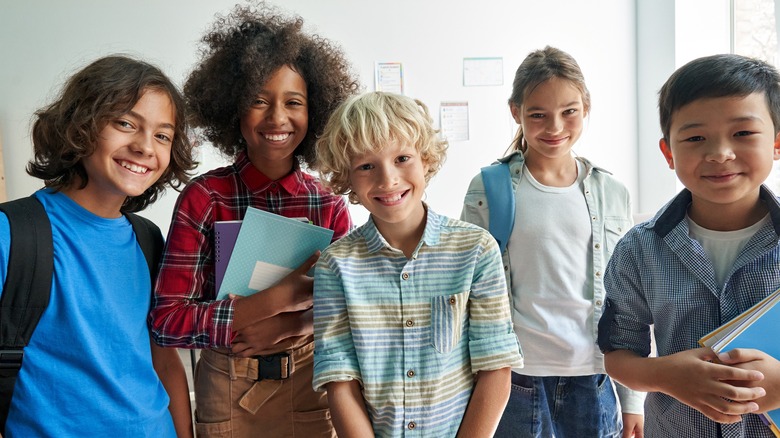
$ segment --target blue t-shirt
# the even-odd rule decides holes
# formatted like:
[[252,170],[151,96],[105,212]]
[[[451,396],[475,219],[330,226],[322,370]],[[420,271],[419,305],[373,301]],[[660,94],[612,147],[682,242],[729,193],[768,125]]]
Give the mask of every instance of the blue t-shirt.
[[[176,437],[173,422],[168,410],[169,398],[152,365],[149,332],[146,321],[151,299],[151,287],[148,267],[131,225],[125,217],[109,219],[99,217],[82,208],[65,195],[44,189],[35,194],[45,207],[51,221],[54,250],[54,269],[50,302],[25,350],[23,365],[16,383],[6,427],[6,438],[50,436]],[[0,212],[0,284],[4,284],[7,272],[10,235],[7,217]]]

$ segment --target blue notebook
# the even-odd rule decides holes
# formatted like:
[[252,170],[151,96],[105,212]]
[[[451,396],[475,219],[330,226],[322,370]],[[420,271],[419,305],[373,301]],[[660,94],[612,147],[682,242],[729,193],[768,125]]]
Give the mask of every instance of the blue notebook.
[[[780,360],[780,340],[776,335],[780,329],[780,306],[776,305],[780,300],[780,288],[767,297],[737,317],[702,338],[699,342],[702,346],[710,347],[717,352],[726,351],[736,348],[748,348],[760,350],[775,358]],[[772,430],[776,436],[780,438],[780,408],[763,414],[762,418]]]
[[221,285],[218,290],[218,299],[224,299],[230,294],[245,296],[265,289],[275,284],[285,276],[302,264],[317,250],[323,251],[331,242],[333,231],[298,219],[288,218],[251,207],[248,207],[230,256]]

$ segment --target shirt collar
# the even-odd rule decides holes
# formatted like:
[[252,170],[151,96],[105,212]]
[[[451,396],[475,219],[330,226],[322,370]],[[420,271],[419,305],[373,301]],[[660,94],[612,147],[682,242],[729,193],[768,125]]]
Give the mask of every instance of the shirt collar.
[[[684,219],[692,199],[692,194],[688,189],[684,189],[668,203],[661,210],[649,223],[648,227],[654,230],[660,237],[664,237]],[[765,186],[761,184],[759,195],[759,199],[765,203],[769,211],[771,221],[776,233],[780,237],[780,204],[776,196]]]
[[[509,163],[511,167],[513,164],[522,166],[524,162],[524,157],[522,151],[513,151],[513,152],[497,160],[498,163]],[[575,156],[574,158],[579,161],[585,164],[587,174],[590,175],[594,169],[602,173],[609,174],[611,175],[612,173],[605,169],[592,163],[592,162],[585,158],[580,156]]]
[[[436,213],[424,203],[426,211],[426,224],[422,238],[420,243],[414,252],[415,256],[423,244],[430,246],[436,245],[440,242],[441,228],[444,217]],[[377,229],[372,217],[369,217],[368,221],[361,228],[361,232],[366,241],[366,243],[369,253],[374,253],[379,251],[384,248],[392,248]]]
[[246,151],[242,151],[238,156],[234,165],[241,179],[248,188],[253,192],[262,192],[267,190],[274,184],[280,186],[287,192],[293,196],[297,196],[303,187],[305,178],[296,161],[294,163],[292,171],[280,179],[275,181],[270,179],[253,165],[249,159]]

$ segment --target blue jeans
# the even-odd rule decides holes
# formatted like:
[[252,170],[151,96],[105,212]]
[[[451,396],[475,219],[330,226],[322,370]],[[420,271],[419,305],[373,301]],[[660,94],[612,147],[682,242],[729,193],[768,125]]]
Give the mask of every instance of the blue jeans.
[[504,438],[583,438],[619,437],[622,431],[622,422],[611,380],[606,374],[564,377],[538,377],[521,375],[513,372],[510,398],[499,424],[495,437]]

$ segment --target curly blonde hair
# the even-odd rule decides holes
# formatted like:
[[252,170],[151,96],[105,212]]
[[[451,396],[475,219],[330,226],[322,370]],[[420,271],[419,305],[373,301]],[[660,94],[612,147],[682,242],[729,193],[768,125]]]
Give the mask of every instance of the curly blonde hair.
[[419,153],[424,164],[428,165],[428,171],[425,177],[426,183],[438,172],[446,158],[447,142],[439,137],[438,131],[433,128],[433,121],[425,104],[419,100],[396,94],[381,92],[372,92],[352,97],[342,103],[329,118],[322,135],[316,142],[316,159],[314,169],[320,172],[323,183],[335,193],[341,195],[348,195],[350,203],[358,204],[357,196],[351,191],[350,172],[352,158],[367,152],[375,152],[396,141],[400,141],[414,146]]

